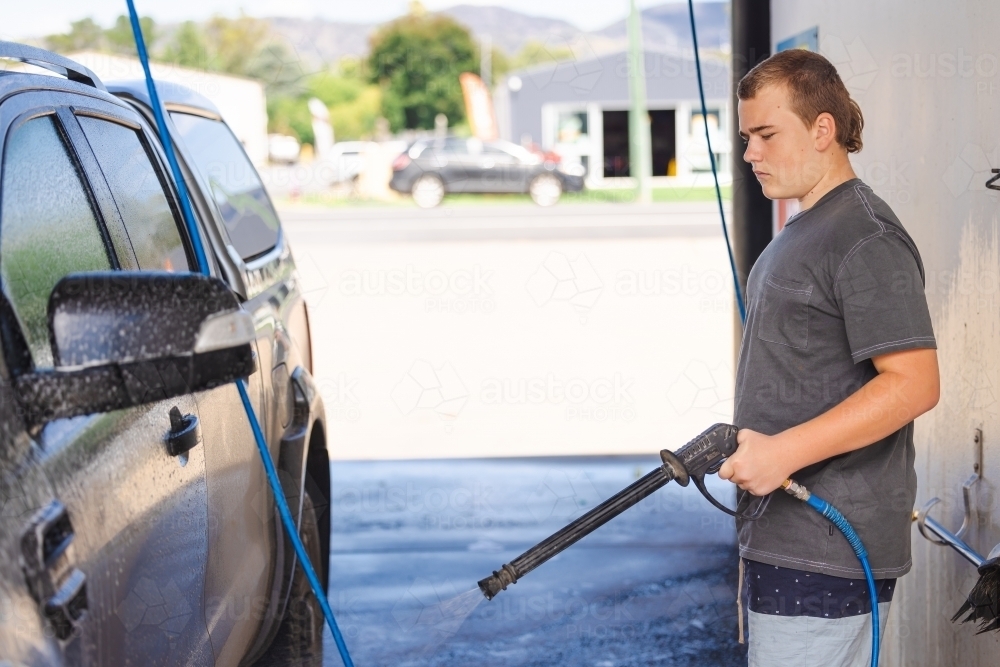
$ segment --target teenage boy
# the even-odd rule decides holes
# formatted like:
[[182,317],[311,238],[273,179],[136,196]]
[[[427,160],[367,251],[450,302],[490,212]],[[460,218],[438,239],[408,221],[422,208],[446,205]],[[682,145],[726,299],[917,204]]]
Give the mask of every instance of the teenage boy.
[[739,132],[746,142],[745,155],[768,199],[798,199],[801,211],[788,220],[752,267],[747,286],[747,315],[737,369],[735,413],[738,449],[718,473],[757,497],[775,492],[762,520],[738,522],[742,603],[748,611],[749,666],[865,666],[871,661],[870,603],[862,569],[846,539],[827,520],[778,488],[789,476],[838,508],[855,528],[868,551],[879,594],[879,615],[884,625],[896,580],[910,569],[910,518],[915,496],[913,420],[936,405],[940,393],[936,346],[923,289],[924,273],[918,249],[889,206],[855,175],[847,155],[862,149],[863,116],[831,63],[819,54],[792,49],[773,56],[752,69],[738,84]]

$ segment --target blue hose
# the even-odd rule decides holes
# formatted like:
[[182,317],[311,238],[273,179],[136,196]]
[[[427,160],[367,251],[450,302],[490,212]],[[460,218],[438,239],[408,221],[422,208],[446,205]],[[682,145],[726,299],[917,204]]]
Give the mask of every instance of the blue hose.
[[826,518],[841,531],[854,551],[862,567],[869,590],[873,631],[872,640],[871,667],[877,667],[878,663],[880,646],[880,626],[878,604],[878,594],[869,561],[867,552],[859,536],[847,520],[838,510],[825,500],[811,493],[803,486],[791,480],[787,480],[783,485],[785,491],[803,501],[810,507]]
[[[300,564],[321,607],[345,667],[354,667],[353,663],[330,606],[325,592],[307,554],[288,506],[258,420],[249,399],[244,381],[237,381],[236,385],[264,466],[269,484],[274,495],[285,531],[292,543]],[[159,135],[177,188],[184,220],[194,250],[199,272],[205,275],[210,273],[206,254],[192,210],[188,191],[177,161],[170,136],[166,126],[164,111],[150,72],[147,53],[137,13],[132,0],[126,0],[138,54],[144,73],[148,92]]]
[[689,15],[693,42],[693,47],[702,114],[705,129],[706,141],[714,182],[722,228],[733,278],[736,300],[741,319],[745,326],[746,320],[746,309],[743,295],[739,280],[725,217],[720,185],[708,128],[707,112],[698,45],[696,26],[693,7],[693,0],[688,0]]

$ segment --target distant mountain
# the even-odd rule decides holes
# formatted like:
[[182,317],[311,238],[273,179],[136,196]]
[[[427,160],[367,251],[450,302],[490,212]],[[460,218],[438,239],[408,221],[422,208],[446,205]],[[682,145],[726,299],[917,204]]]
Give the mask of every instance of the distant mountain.
[[[565,20],[532,16],[497,6],[482,6],[462,4],[440,11],[468,27],[476,37],[489,35],[495,45],[511,55],[516,54],[527,43],[533,41],[553,46],[572,46],[579,57],[602,54],[627,48],[627,32],[624,18],[598,31],[584,32]],[[275,34],[288,44],[309,72],[337,62],[344,56],[365,56],[369,49],[369,39],[379,26],[375,24],[348,23],[314,19],[275,17],[266,19]],[[644,47],[648,49],[675,51],[691,49],[692,45],[687,5],[682,2],[673,2],[648,8],[642,11]],[[724,1],[695,2],[695,12],[698,29],[699,46],[704,49],[716,50],[727,48],[730,42],[729,3]]]
[[378,24],[368,24],[335,22],[317,18],[307,19],[280,17],[265,18],[273,33],[281,39],[302,62],[303,68],[307,71],[314,71],[336,62],[346,56],[365,57],[369,50],[369,37],[378,28]]
[[[642,10],[643,42],[645,48],[672,51],[685,50],[693,48],[690,21],[687,4],[682,2],[676,2],[657,6]],[[695,2],[694,7],[700,49],[718,50],[728,48],[731,40],[730,29],[730,2]],[[627,44],[627,30],[625,20],[623,19],[593,34],[618,42]]]
[[478,37],[489,34],[494,44],[509,54],[514,55],[529,41],[562,45],[570,43],[584,35],[583,31],[564,20],[527,15],[498,6],[457,5],[439,12],[454,19],[467,27]]

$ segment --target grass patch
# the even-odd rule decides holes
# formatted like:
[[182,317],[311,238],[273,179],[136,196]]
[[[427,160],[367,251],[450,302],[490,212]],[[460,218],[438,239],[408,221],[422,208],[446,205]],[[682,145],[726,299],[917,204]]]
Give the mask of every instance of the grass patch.
[[[405,196],[392,200],[379,200],[321,193],[306,193],[295,199],[281,198],[275,201],[280,206],[302,206],[336,208],[417,208],[411,198]],[[527,194],[472,194],[459,193],[446,195],[442,207],[535,205]],[[589,189],[579,192],[564,193],[559,203],[568,204],[609,203],[631,204],[635,202],[636,190],[623,189]],[[652,188],[652,201],[656,203],[715,201],[716,196],[715,187],[686,187]],[[731,200],[731,186],[721,186],[723,200]]]

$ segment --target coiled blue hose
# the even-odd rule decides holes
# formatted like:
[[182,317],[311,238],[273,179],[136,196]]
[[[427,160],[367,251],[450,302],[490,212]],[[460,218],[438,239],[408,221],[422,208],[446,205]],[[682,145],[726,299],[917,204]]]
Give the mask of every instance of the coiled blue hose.
[[[353,663],[330,606],[325,592],[305,550],[287,503],[261,429],[248,395],[244,381],[237,380],[236,385],[264,466],[267,478],[275,499],[285,531],[292,543],[300,564],[320,605],[345,667],[354,667]],[[194,250],[199,272],[207,276],[210,272],[206,255],[191,207],[188,191],[177,161],[170,136],[166,126],[164,112],[150,72],[147,53],[137,13],[132,0],[126,0],[138,55],[143,69],[157,130],[177,187],[183,216]]]
[[844,516],[827,501],[811,493],[803,486],[791,480],[787,480],[783,485],[785,491],[803,501],[810,507],[826,518],[841,531],[854,551],[862,567],[869,590],[871,609],[871,617],[873,630],[872,639],[871,667],[877,667],[878,663],[880,646],[880,626],[878,604],[878,595],[867,552],[859,536]]

